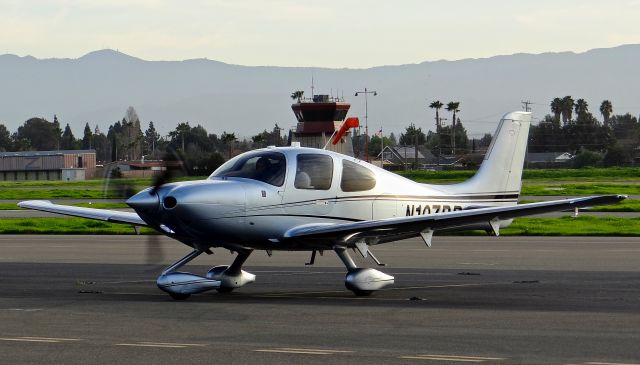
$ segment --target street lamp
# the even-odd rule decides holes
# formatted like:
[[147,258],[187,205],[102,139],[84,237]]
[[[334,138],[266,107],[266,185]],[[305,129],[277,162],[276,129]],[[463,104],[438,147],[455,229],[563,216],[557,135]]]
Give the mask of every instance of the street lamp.
[[355,92],[355,96],[359,96],[359,94],[364,94],[365,98],[365,157],[366,155],[365,160],[369,163],[368,144],[368,94],[372,94],[374,96],[378,95],[376,91],[367,90],[365,87],[364,91],[357,91]]

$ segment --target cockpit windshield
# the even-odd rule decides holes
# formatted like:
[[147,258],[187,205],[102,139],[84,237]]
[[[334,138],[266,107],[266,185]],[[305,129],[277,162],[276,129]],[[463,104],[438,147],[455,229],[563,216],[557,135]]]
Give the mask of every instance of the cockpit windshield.
[[210,178],[238,177],[261,181],[276,186],[282,186],[284,183],[286,168],[286,162],[285,157],[282,153],[276,152],[259,152],[257,153],[240,155],[228,161],[212,173]]

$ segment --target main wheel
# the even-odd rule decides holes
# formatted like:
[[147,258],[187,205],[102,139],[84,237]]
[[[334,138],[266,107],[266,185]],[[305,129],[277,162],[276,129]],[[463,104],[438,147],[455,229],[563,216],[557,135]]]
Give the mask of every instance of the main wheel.
[[190,297],[191,295],[192,294],[187,294],[173,293],[169,293],[170,296],[175,300],[184,300]]

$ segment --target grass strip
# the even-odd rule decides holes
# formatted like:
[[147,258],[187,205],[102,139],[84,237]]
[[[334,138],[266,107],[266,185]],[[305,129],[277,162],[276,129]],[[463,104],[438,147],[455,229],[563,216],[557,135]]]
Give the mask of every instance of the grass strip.
[[[128,204],[122,203],[90,203],[88,202],[86,203],[70,204],[70,206],[86,207],[100,209],[120,209],[129,208]],[[18,207],[17,204],[11,203],[0,203],[0,210],[22,210],[22,208]]]
[[521,191],[521,195],[554,196],[596,195],[623,194],[632,195],[636,195],[640,194],[640,183],[632,184],[600,183],[569,183],[565,184],[560,184],[556,185],[552,184],[523,184]]
[[585,216],[584,215],[576,218],[568,216],[557,218],[518,218],[507,228],[501,229],[500,234],[511,236],[640,236],[640,218],[602,217]]
[[[613,167],[609,168],[587,168],[573,169],[569,168],[557,169],[525,169],[523,172],[523,179],[528,180],[539,180],[537,179],[552,180],[560,179],[562,180],[579,178],[580,180],[589,179],[630,179],[637,180],[640,176],[640,168],[634,167]],[[476,170],[446,170],[438,171],[416,170],[397,171],[398,174],[419,182],[425,182],[446,180],[461,181],[469,178],[475,174]]]
[[[103,235],[126,234],[136,234],[133,226],[81,218],[70,217],[66,218],[5,218],[0,220],[0,234],[88,234]],[[146,234],[157,233],[153,230],[142,226],[141,234]]]

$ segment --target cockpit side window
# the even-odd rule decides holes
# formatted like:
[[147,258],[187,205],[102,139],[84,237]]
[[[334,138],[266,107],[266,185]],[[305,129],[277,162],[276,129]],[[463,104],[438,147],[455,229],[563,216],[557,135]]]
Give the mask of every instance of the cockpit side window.
[[286,160],[283,154],[276,152],[263,152],[258,154],[241,155],[228,161],[214,172],[210,177],[237,177],[251,179],[261,181],[276,186],[282,186],[284,183],[286,168]]
[[343,160],[343,165],[341,183],[341,189],[345,192],[353,192],[370,190],[374,188],[376,184],[376,178],[373,172],[365,167],[351,161]]
[[294,183],[295,188],[299,189],[318,190],[329,190],[331,186],[333,173],[333,161],[330,156],[321,154],[299,154],[297,157],[296,175]]

